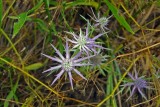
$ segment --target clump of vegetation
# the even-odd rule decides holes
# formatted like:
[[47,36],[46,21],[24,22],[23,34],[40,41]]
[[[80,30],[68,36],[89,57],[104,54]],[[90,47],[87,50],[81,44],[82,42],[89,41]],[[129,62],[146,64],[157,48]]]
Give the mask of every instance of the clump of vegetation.
[[125,0],[127,1],[101,0],[97,1],[91,0],[38,0],[23,0],[25,1],[17,0],[0,0],[0,87],[0,107],[20,106],[25,107],[39,107],[43,106],[48,107],[52,106],[61,107],[66,107],[71,106],[75,107],[80,106],[84,107],[88,106],[107,107],[128,107],[149,106],[156,107],[160,106],[160,85],[159,81],[160,61],[160,54],[159,17],[159,9],[160,5],[159,1],[150,0],[146,1],[139,0],[133,1]]

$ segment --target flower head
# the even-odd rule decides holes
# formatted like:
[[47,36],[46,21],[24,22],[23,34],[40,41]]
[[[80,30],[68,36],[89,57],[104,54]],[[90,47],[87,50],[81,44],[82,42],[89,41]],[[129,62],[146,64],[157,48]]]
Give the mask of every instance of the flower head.
[[89,25],[90,27],[89,22],[86,29],[86,30],[85,34],[80,28],[80,33],[81,34],[77,35],[73,32],[66,32],[70,34],[74,37],[74,40],[68,39],[68,41],[69,41],[74,44],[75,44],[73,48],[78,48],[82,53],[82,51],[87,53],[87,55],[89,51],[92,52],[96,52],[96,48],[104,49],[105,48],[97,44],[99,43],[95,41],[97,39],[107,33],[99,34],[96,36],[92,38],[89,38]]
[[142,89],[146,89],[144,88],[148,89],[151,87],[147,86],[147,81],[142,78],[144,77],[138,77],[138,75],[136,71],[135,73],[135,77],[133,77],[129,72],[128,74],[129,76],[132,80],[132,82],[127,83],[121,86],[127,87],[126,86],[130,87],[133,86],[131,93],[128,99],[126,100],[128,100],[132,97],[135,92],[135,90],[139,90],[138,91],[141,95],[143,98],[147,99],[145,95],[143,94]]
[[105,76],[104,70],[101,68],[101,65],[105,63],[103,62],[106,62],[108,57],[110,56],[106,55],[102,55],[102,53],[100,53],[100,49],[98,53],[95,53],[95,56],[94,56],[89,59],[90,63],[93,65],[93,68],[97,68],[98,66],[98,70],[101,71],[99,72]]
[[89,15],[95,22],[94,27],[98,28],[99,25],[100,27],[100,29],[104,32],[106,31],[104,30],[109,30],[107,27],[107,26],[109,22],[109,19],[113,16],[107,17],[109,18],[104,17],[100,17],[100,13],[98,13],[97,18],[93,11],[93,9],[91,9],[92,13],[93,13],[93,17]]
[[78,60],[78,56],[79,57],[81,53],[79,53],[72,58],[71,56],[70,58],[70,53],[68,45],[68,40],[66,43],[65,49],[66,53],[65,57],[61,54],[59,50],[57,50],[51,43],[51,45],[58,55],[59,57],[60,58],[56,57],[52,57],[45,54],[41,54],[44,56],[52,60],[53,61],[60,63],[56,66],[52,67],[51,68],[44,71],[43,72],[43,73],[48,72],[54,70],[56,70],[61,69],[59,73],[58,73],[56,77],[53,81],[51,85],[53,85],[57,80],[58,79],[62,76],[62,74],[66,72],[67,73],[68,73],[69,78],[72,89],[73,89],[73,85],[71,71],[73,71],[83,78],[83,79],[87,80],[86,79],[75,67],[84,66],[90,65],[92,64],[80,63],[83,61],[92,57],[94,56],[83,57],[85,58],[79,58]]

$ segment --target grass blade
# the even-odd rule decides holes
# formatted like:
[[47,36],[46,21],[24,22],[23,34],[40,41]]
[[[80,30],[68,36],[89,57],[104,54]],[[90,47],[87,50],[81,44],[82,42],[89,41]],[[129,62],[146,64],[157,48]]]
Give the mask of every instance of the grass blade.
[[45,21],[38,18],[32,20],[36,23],[37,23],[38,27],[37,25],[37,29],[41,30],[40,31],[49,33],[49,29],[45,22],[43,22]]
[[30,14],[34,12],[36,10],[40,8],[43,4],[43,0],[40,0],[32,9],[28,11],[28,14]]
[[42,67],[43,65],[43,64],[39,62],[37,63],[36,63],[29,65],[24,68],[26,70],[36,70]]
[[9,102],[7,101],[11,100],[15,95],[16,97],[15,93],[18,87],[19,80],[19,76],[18,79],[15,85],[12,87],[10,92],[6,98],[6,101],[4,103],[4,107],[8,107],[9,106]]
[[43,0],[41,0],[37,5],[27,12],[22,13],[16,17],[18,20],[19,21],[14,23],[13,32],[13,37],[11,38],[14,38],[18,33],[23,26],[26,21],[28,17],[27,15],[33,12],[39,8],[40,8],[43,2],[41,1]]
[[18,20],[18,22],[14,23],[13,32],[13,37],[11,38],[14,38],[20,30],[24,24],[27,18],[27,12],[23,13],[21,13],[21,14],[17,16]]
[[96,8],[97,9],[99,5],[98,2],[92,1],[78,0],[72,2],[66,3],[66,5],[65,9],[67,9],[71,7],[84,5],[85,6],[92,6]]
[[133,34],[134,34],[134,33],[130,26],[127,22],[123,16],[118,14],[119,13],[117,8],[107,0],[104,0],[107,5],[117,20],[127,31]]
[[1,28],[2,20],[3,8],[2,0],[0,0],[0,26]]

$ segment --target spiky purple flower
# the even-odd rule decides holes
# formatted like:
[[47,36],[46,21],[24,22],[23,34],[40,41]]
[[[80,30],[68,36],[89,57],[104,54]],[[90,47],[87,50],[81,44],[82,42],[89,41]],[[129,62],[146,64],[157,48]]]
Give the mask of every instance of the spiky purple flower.
[[73,71],[83,78],[83,79],[87,80],[86,79],[75,67],[84,66],[90,65],[92,64],[80,63],[83,61],[92,57],[94,56],[83,57],[85,58],[79,58],[78,60],[78,56],[79,57],[81,53],[79,53],[72,58],[70,55],[70,53],[68,45],[68,40],[66,43],[65,49],[66,53],[65,57],[61,54],[59,50],[57,50],[51,43],[51,45],[58,55],[59,57],[60,58],[56,57],[52,57],[45,54],[41,54],[44,56],[52,60],[53,61],[60,63],[56,66],[52,67],[51,68],[44,71],[43,72],[43,73],[48,72],[54,70],[56,70],[61,69],[61,70],[57,75],[55,79],[53,81],[51,85],[53,85],[57,80],[58,79],[62,76],[62,74],[66,72],[67,73],[68,73],[69,78],[72,89],[73,89],[73,85],[71,71]]
[[109,20],[112,16],[107,17],[109,18],[104,17],[100,17],[100,13],[99,12],[96,18],[96,15],[94,13],[92,8],[91,7],[92,14],[93,12],[93,17],[89,15],[95,22],[94,27],[98,28],[99,25],[100,27],[100,29],[104,32],[106,31],[104,30],[109,30],[107,27],[107,26],[109,22]]
[[104,49],[105,48],[101,46],[97,43],[99,42],[94,41],[105,34],[107,33],[98,34],[97,36],[96,36],[92,38],[89,38],[89,26],[90,26],[88,22],[85,34],[80,28],[80,33],[81,34],[77,35],[73,32],[66,32],[70,34],[74,37],[74,40],[68,39],[68,41],[69,41],[74,44],[76,44],[72,47],[74,48],[78,48],[82,53],[82,51],[87,53],[88,55],[88,52],[96,52],[96,48]]
[[147,86],[147,81],[143,79],[145,78],[141,77],[138,77],[138,75],[136,71],[135,73],[135,77],[132,77],[134,76],[129,73],[128,74],[129,76],[132,80],[132,82],[127,83],[121,86],[127,87],[126,86],[130,87],[133,86],[131,93],[128,99],[126,100],[128,100],[132,97],[136,90],[138,90],[138,91],[141,95],[141,96],[147,100],[146,96],[143,94],[142,89],[146,89],[144,88],[148,89],[151,87]]

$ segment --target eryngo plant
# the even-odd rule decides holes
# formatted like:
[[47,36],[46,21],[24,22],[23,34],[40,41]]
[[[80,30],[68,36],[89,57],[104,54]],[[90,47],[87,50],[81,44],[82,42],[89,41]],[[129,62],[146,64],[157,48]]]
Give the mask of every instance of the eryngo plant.
[[[100,42],[95,41],[100,37],[107,33],[108,32],[101,33],[97,35],[92,38],[88,37],[92,35],[92,31],[90,31],[90,27],[92,27],[88,20],[87,21],[87,26],[84,33],[81,28],[80,31],[79,35],[78,35],[73,32],[66,32],[73,36],[73,39],[71,39],[67,38],[65,49],[65,53],[66,53],[65,57],[61,54],[59,50],[57,50],[51,43],[51,45],[56,52],[59,57],[52,57],[48,55],[44,54],[41,54],[44,56],[50,59],[55,62],[59,63],[59,64],[44,71],[43,72],[43,73],[51,71],[50,74],[51,74],[53,70],[59,70],[60,68],[60,72],[57,75],[55,79],[53,81],[51,85],[52,85],[65,73],[67,73],[69,77],[70,83],[73,90],[72,74],[70,73],[73,71],[86,80],[86,78],[75,68],[78,67],[83,66],[94,65],[99,66],[100,69],[100,64],[104,57],[99,55],[100,51],[98,54],[97,50],[106,49],[99,44]],[[75,55],[71,56],[70,57],[70,52],[68,44],[68,41],[72,43],[73,48],[74,52],[74,54],[78,51],[79,53]],[[95,60],[93,59],[89,59],[95,56],[95,59],[97,61],[96,65],[95,63],[89,63],[87,60],[86,62],[88,63],[81,62],[88,59],[93,60]],[[79,58],[81,54],[81,57],[83,53],[83,56],[85,52],[87,55],[87,57],[83,57]],[[95,53],[94,54],[94,55],[91,54]]]
[[[96,18],[96,15],[94,13],[92,8],[91,7],[92,14],[93,12],[93,18],[90,14],[89,17],[90,15],[91,19],[95,21],[94,27],[99,30],[103,30],[101,31],[105,32],[105,30],[109,30],[107,27],[107,26],[109,22],[109,19],[113,16],[109,16],[108,18],[101,16],[103,17],[100,17],[100,13],[99,12]],[[98,28],[99,26],[100,28],[101,29]]]
[[101,51],[100,50],[96,53],[94,53],[94,56],[89,59],[90,62],[93,66],[93,68],[98,68],[98,69],[102,75],[103,74],[105,76],[104,70],[101,68],[101,65],[105,63],[103,62],[106,62],[108,57],[110,56],[106,55],[102,55]]
[[146,96],[145,95],[142,91],[142,90],[146,88],[146,89],[150,89],[150,87],[146,84],[148,84],[146,80],[145,81],[144,76],[140,77],[139,78],[137,72],[135,72],[135,76],[134,76],[129,73],[128,74],[129,76],[132,80],[132,82],[129,82],[121,86],[127,87],[128,85],[129,88],[133,87],[130,95],[126,101],[130,99],[132,97],[136,90],[138,90],[138,91],[141,95],[143,98],[147,100]]
[[99,42],[94,41],[105,34],[107,33],[103,33],[99,34],[92,38],[89,38],[89,33],[90,35],[89,29],[90,25],[88,22],[85,34],[80,28],[80,32],[79,35],[78,35],[73,32],[66,32],[72,35],[74,39],[75,40],[69,39],[67,40],[74,44],[73,48],[77,48],[76,49],[78,48],[81,52],[85,52],[85,53],[89,54],[89,52],[96,52],[96,48],[104,49],[105,48],[101,46],[97,43]]
[[57,50],[51,43],[51,45],[58,55],[60,57],[52,57],[48,55],[44,54],[41,54],[44,56],[52,60],[53,61],[60,63],[56,66],[52,67],[51,68],[44,71],[43,72],[43,73],[48,72],[54,70],[56,70],[61,69],[59,73],[58,73],[56,77],[53,81],[51,85],[53,85],[57,80],[58,79],[62,76],[62,74],[66,72],[67,73],[68,73],[69,78],[72,90],[73,88],[72,76],[71,72],[73,71],[84,79],[87,80],[76,68],[77,67],[90,65],[92,64],[80,63],[83,61],[92,57],[94,56],[83,57],[85,58],[79,58],[81,54],[82,53],[79,53],[73,57],[70,56],[70,52],[68,44],[68,41],[66,41],[65,51],[66,53],[65,57],[61,54],[59,50]]

